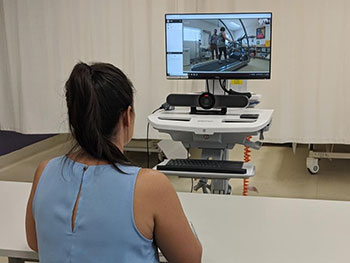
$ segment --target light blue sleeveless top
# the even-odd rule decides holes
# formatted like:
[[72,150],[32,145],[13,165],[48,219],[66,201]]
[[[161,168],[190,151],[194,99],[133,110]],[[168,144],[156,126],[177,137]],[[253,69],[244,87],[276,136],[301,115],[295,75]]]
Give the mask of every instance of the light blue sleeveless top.
[[[159,262],[157,250],[153,240],[146,239],[138,230],[134,220],[133,209],[134,189],[139,167],[119,165],[118,166],[125,174],[120,173],[111,165],[99,165],[87,166],[62,156],[51,160],[44,169],[37,187],[33,202],[33,214],[35,220],[40,263],[121,263],[150,263]],[[81,186],[81,191],[76,216],[74,229],[72,231],[72,212]]]

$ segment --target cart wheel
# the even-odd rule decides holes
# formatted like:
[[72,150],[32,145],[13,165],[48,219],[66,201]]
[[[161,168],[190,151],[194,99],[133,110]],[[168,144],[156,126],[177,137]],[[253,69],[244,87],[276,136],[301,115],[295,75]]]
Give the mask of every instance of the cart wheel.
[[320,169],[319,165],[318,164],[318,159],[308,157],[307,160],[306,164],[307,168],[310,173],[311,174],[313,175],[318,173]]
[[317,165],[312,168],[313,169],[307,168],[310,174],[314,174],[313,175],[318,173],[320,167]]

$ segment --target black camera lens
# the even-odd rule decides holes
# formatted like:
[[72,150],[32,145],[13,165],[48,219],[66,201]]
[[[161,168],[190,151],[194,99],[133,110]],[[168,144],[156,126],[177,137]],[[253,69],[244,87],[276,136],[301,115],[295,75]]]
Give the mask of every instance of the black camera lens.
[[215,104],[215,99],[214,95],[210,94],[212,93],[204,93],[199,96],[199,105],[204,109],[212,109]]

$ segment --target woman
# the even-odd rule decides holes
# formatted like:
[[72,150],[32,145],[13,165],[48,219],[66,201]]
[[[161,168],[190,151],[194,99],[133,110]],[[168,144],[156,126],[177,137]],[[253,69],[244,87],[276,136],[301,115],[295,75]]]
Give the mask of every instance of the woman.
[[131,139],[133,134],[135,114],[133,106],[133,86],[129,79],[117,68],[110,64],[97,63],[90,66],[84,63],[78,63],[74,68],[66,84],[66,96],[70,129],[77,144],[67,155],[42,162],[37,169],[27,207],[26,224],[27,240],[30,247],[39,253],[40,263],[55,262],[87,263],[92,262],[106,263],[111,262],[158,262],[157,246],[170,262],[201,262],[201,245],[192,232],[176,194],[168,179],[162,173],[149,169],[144,169],[131,165],[123,153],[123,148]]
[[219,54],[218,59],[220,62],[221,58],[223,52],[224,54],[225,61],[227,58],[227,52],[225,40],[231,42],[233,41],[228,38],[227,37],[225,31],[225,27],[221,27],[220,29],[220,33],[218,39],[218,45],[217,45],[219,50]]

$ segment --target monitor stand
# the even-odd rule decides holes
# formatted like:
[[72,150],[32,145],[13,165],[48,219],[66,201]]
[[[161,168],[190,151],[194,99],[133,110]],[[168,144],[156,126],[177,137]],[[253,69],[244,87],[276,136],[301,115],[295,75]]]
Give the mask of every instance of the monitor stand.
[[[241,95],[247,95],[250,97],[251,93],[248,90],[247,80],[220,80],[227,90],[232,90],[233,94],[230,95],[236,95],[234,94]],[[205,81],[207,81],[208,85],[206,85],[205,90],[207,92],[214,93],[212,94],[219,95],[223,95],[227,94],[221,87],[219,80],[215,79],[209,79]]]
[[207,79],[205,85],[205,89],[204,87],[205,92],[209,92],[215,95],[224,95],[228,93],[225,93],[223,89],[221,88],[219,80],[225,82],[226,87],[228,83],[228,80],[223,80],[211,79]]
[[227,108],[224,107],[219,110],[201,110],[196,108],[198,107],[191,107],[190,114],[194,114],[211,115],[225,115],[227,112]]

